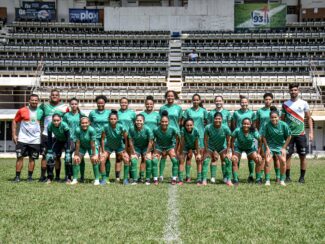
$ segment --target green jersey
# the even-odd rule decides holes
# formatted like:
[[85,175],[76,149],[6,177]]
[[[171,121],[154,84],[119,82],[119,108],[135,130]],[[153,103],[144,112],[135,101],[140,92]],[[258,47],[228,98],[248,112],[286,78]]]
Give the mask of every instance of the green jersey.
[[179,122],[179,121],[182,117],[182,109],[179,105],[175,104],[170,105],[166,104],[162,106],[159,111],[160,116],[161,116],[163,111],[167,111],[168,113],[169,122],[169,126],[174,127],[178,132],[180,131]]
[[208,137],[208,148],[211,149],[216,150],[219,152],[225,148],[227,147],[227,136],[231,136],[231,132],[228,126],[228,124],[222,124],[220,128],[215,127],[214,124],[208,124],[205,129],[205,133]]
[[89,115],[89,119],[91,123],[91,125],[96,131],[97,139],[101,138],[101,136],[104,126],[108,124],[108,121],[111,110],[104,110],[100,111],[96,109],[96,110],[91,111]]
[[74,142],[76,138],[75,136],[75,132],[76,130],[80,125],[80,118],[86,115],[80,112],[76,113],[68,112],[63,117],[63,121],[68,124],[68,125],[70,129],[70,137]]
[[139,114],[143,115],[145,117],[145,121],[144,124],[149,127],[152,131],[158,127],[160,122],[160,116],[158,112],[153,111],[150,113],[146,113],[148,112],[144,111]]
[[119,123],[124,126],[125,130],[128,131],[134,124],[136,117],[136,113],[132,110],[129,109],[125,110],[121,110],[121,108],[118,112],[118,123]]
[[238,128],[242,127],[242,122],[245,118],[249,118],[251,121],[252,123],[255,119],[255,114],[252,110],[248,109],[247,111],[244,111],[240,109],[234,112],[232,120],[234,120],[236,123],[236,128]]
[[270,120],[270,108],[262,107],[264,108],[261,108],[257,110],[255,120],[258,121],[259,121],[259,128],[260,132],[261,130]]
[[186,110],[185,111],[183,115],[183,117],[184,119],[191,118],[194,120],[194,125],[197,129],[199,133],[200,138],[204,138],[204,133],[205,121],[206,121],[208,117],[208,113],[205,108],[199,107],[196,111],[193,107]]
[[221,109],[223,110],[219,111],[215,109],[213,110],[211,110],[208,114],[208,124],[213,124],[214,122],[214,116],[216,112],[220,112],[222,115],[223,121],[222,119],[222,124],[229,126],[230,123],[232,118],[230,111],[226,109]]
[[133,144],[135,148],[144,149],[142,148],[147,148],[150,140],[153,140],[153,133],[145,124],[142,129],[139,131],[134,125],[129,131],[129,138],[131,138],[133,140]]
[[236,139],[235,143],[237,147],[241,149],[242,151],[249,150],[253,147],[255,146],[255,139],[257,140],[261,137],[256,129],[254,132],[249,131],[248,134],[246,134],[244,133],[242,128],[236,128],[232,135],[233,138],[237,138]]
[[196,149],[196,145],[195,144],[196,140],[199,140],[200,136],[198,129],[195,126],[193,129],[190,133],[183,127],[181,130],[181,137],[184,138],[184,148],[189,149]]
[[[84,130],[80,127],[76,128],[75,134],[76,142],[78,139],[80,143],[80,147],[86,149],[91,149],[91,141],[92,141],[96,144],[96,130],[91,126],[90,126],[86,129],[88,130]],[[94,146],[96,147],[96,145]]]
[[278,125],[274,125],[270,122],[269,122],[264,126],[262,130],[262,134],[265,138],[270,149],[272,152],[272,150],[277,151],[281,150],[286,140],[291,134],[290,128],[289,127],[286,123],[282,121],[278,121]]
[[56,139],[57,140],[63,142],[67,141],[65,134],[66,131],[69,131],[69,128],[68,124],[62,121],[59,126],[60,127],[55,127],[53,123],[51,122],[49,123],[48,128],[48,133],[53,133]]
[[121,124],[117,123],[115,128],[112,128],[110,124],[106,124],[104,127],[103,132],[105,132],[106,139],[105,142],[105,147],[107,147],[113,150],[115,150],[119,148],[124,147],[123,138],[124,140],[124,134],[126,131],[126,129]]
[[64,114],[65,113],[69,111],[68,106],[68,105],[62,103],[56,104],[58,105],[53,105],[49,103],[42,103],[39,107],[37,111],[37,120],[39,120],[39,121],[43,120],[44,124],[44,126],[43,135],[47,136],[48,129],[47,131],[47,129],[49,124],[52,120],[53,113],[54,114],[59,114],[62,118]]
[[166,148],[173,147],[174,145],[175,140],[178,135],[178,132],[176,128],[169,126],[168,126],[166,131],[162,131],[160,126],[153,131],[153,132],[156,144],[160,147],[162,148]]

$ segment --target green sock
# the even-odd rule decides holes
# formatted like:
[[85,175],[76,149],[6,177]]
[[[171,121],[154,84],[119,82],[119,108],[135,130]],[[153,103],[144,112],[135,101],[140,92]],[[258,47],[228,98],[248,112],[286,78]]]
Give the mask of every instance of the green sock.
[[280,176],[280,180],[283,181],[285,180],[286,176],[285,174],[281,174]]
[[217,172],[217,165],[210,164],[211,178],[216,178]]
[[206,158],[203,162],[202,171],[202,180],[207,180],[208,169],[210,161],[211,161],[210,158]]
[[155,157],[152,161],[152,171],[153,177],[158,177],[158,159],[156,158]]
[[140,173],[139,178],[142,179],[145,177],[145,171],[142,171],[141,169]]
[[261,175],[262,177],[261,172],[257,172],[259,173],[256,173],[256,181],[262,180],[261,179]]
[[[151,178],[151,174],[153,169],[152,166],[152,160],[148,160],[147,158],[146,163],[146,178],[149,179]],[[156,166],[156,172],[157,170],[157,164]]]
[[236,171],[237,172],[233,172],[233,180],[236,182],[238,182],[238,172]]
[[179,163],[177,159],[175,158],[171,158],[172,164],[172,177],[177,177],[178,173]]
[[280,177],[280,168],[275,168],[275,170],[276,178],[279,179]]
[[109,159],[107,159],[105,165],[106,173],[106,177],[109,179],[110,172],[111,164]]
[[224,159],[225,161],[225,172],[224,177],[225,177],[229,180],[231,179],[232,167],[232,163],[230,159],[226,158]]
[[131,161],[131,176],[133,180],[137,180],[137,174],[138,160],[136,158],[132,158]]
[[73,167],[73,179],[76,180],[78,179],[78,175],[80,170],[80,165],[78,164],[74,164]]
[[191,176],[191,165],[186,164],[186,178],[190,178]]
[[159,175],[162,176],[164,175],[164,171],[166,163],[166,158],[162,158],[160,161],[159,170]]
[[130,166],[126,164],[124,164],[124,180],[127,179],[128,179],[129,174]]
[[261,178],[263,178],[264,173],[264,169],[262,169],[261,172]]
[[269,181],[270,179],[270,173],[266,173],[265,177],[266,181]]
[[80,164],[80,172],[81,178],[84,178],[85,174],[85,161],[83,157]]
[[252,177],[254,176],[254,168],[255,162],[253,160],[249,160],[248,163],[249,172],[249,176]]
[[99,164],[93,164],[93,171],[95,178],[95,180],[99,180],[99,174],[100,176],[99,168]]
[[179,181],[183,181],[183,179],[184,171],[179,171],[178,173]]
[[[226,163],[222,163],[221,166],[221,167],[223,178],[227,178],[227,173],[226,171],[227,169],[226,170],[226,166],[227,168]],[[223,161],[226,161],[226,157],[225,160]]]
[[202,181],[202,173],[201,172],[197,172],[197,181]]

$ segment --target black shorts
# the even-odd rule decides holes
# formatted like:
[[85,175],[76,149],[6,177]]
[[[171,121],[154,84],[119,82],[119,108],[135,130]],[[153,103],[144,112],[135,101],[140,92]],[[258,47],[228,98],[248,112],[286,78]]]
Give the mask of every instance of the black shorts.
[[66,142],[64,142],[58,141],[54,139],[54,142],[52,147],[53,153],[54,158],[60,158],[62,154],[62,151],[66,149],[65,146]]
[[46,156],[47,148],[48,141],[48,137],[47,136],[42,134],[41,137],[41,144],[40,153],[42,156]]
[[16,146],[16,154],[17,158],[23,157],[27,157],[28,156],[35,160],[39,158],[40,146],[40,144],[29,144],[21,142],[18,142]]
[[308,145],[306,135],[298,135],[296,136],[292,136],[290,142],[288,146],[288,157],[291,157],[294,152],[294,148],[296,145],[296,150],[299,156],[306,156],[308,153]]

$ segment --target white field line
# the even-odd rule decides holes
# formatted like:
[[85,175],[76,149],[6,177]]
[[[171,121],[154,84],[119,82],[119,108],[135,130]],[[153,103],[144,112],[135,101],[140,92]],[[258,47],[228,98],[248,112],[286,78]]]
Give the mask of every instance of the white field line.
[[[271,18],[271,17],[279,12],[280,12],[286,7],[285,5],[281,5],[277,7],[270,10],[269,13],[269,18]],[[250,19],[241,24],[236,27],[237,28],[251,28],[255,26],[252,24]]]
[[166,243],[181,243],[182,241],[181,242],[178,226],[179,213],[177,205],[177,186],[169,186],[168,193],[168,201],[167,205],[168,217],[164,230],[164,236],[163,241]]

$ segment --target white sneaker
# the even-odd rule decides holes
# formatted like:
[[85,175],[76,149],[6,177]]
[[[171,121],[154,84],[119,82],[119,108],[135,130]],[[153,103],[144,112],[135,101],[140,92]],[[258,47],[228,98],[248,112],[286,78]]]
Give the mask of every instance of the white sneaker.
[[270,186],[271,185],[269,180],[268,179],[265,183],[265,186]]
[[159,176],[159,182],[163,182],[164,178],[163,176]]
[[95,186],[101,185],[100,184],[99,180],[95,180],[94,183]]
[[227,178],[223,178],[223,181],[226,185],[228,181],[228,179]]
[[77,179],[73,179],[73,180],[70,184],[70,185],[74,185],[78,184],[78,183]]
[[137,183],[138,182],[134,181],[130,184],[133,185],[137,185]]
[[280,185],[282,186],[286,186],[285,182],[284,181],[280,181]]
[[215,182],[216,184],[216,180],[213,176],[210,180],[210,182],[214,184]]

